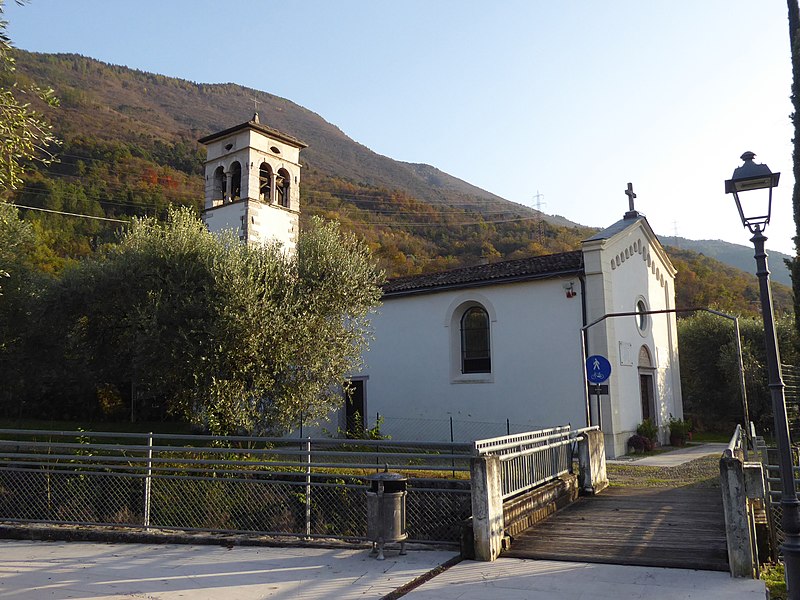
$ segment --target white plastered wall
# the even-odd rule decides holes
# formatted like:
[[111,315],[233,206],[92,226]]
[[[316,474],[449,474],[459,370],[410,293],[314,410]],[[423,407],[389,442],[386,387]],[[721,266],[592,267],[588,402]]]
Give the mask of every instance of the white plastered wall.
[[[570,423],[577,428],[586,424],[580,332],[581,322],[581,295],[566,298],[563,278],[497,285],[385,299],[373,320],[375,338],[365,358],[365,370],[359,374],[368,376],[369,422],[373,424],[377,411],[385,417],[383,431],[391,435],[393,426],[416,421],[453,419],[483,423],[504,423],[507,419],[518,427],[537,428]],[[460,357],[458,321],[452,314],[468,303],[478,303],[485,307],[490,315],[492,373],[463,376],[458,368]],[[418,439],[426,438],[421,424]],[[579,286],[576,277],[571,279],[577,292]],[[409,427],[404,427],[404,437],[408,438]]]

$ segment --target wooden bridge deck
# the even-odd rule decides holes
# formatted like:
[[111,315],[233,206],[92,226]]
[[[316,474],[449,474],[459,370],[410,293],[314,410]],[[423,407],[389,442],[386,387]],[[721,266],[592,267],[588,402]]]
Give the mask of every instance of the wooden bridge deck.
[[647,488],[611,487],[595,497],[582,498],[513,538],[510,550],[502,554],[509,557],[713,570],[728,571],[724,517],[720,490],[716,488]]

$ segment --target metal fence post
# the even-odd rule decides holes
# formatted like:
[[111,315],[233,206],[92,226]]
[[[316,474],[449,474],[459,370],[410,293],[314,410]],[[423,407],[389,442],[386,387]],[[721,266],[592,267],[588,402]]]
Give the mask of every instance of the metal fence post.
[[306,446],[307,457],[306,464],[306,475],[305,498],[305,521],[306,537],[310,537],[311,533],[311,437],[307,437]]
[[[376,455],[375,461],[376,459],[376,473],[379,472],[380,457]],[[380,421],[381,417],[379,412],[377,412],[376,415],[376,427],[380,425]],[[379,444],[376,449],[376,453],[380,453],[381,449]]]
[[148,435],[148,445],[144,497],[144,527],[149,529],[150,523],[151,499],[152,462],[153,454],[153,434],[151,431]]
[[[451,445],[454,441],[453,416],[449,416],[450,430],[450,439]],[[454,478],[455,478],[455,459],[451,459],[451,465],[453,469],[452,473]]]

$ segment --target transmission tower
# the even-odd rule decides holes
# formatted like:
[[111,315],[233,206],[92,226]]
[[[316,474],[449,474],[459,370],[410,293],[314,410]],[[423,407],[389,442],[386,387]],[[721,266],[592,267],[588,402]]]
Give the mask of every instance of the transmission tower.
[[545,194],[542,194],[537,190],[536,194],[533,196],[534,200],[534,204],[537,211],[536,220],[535,220],[537,235],[537,240],[539,244],[543,244],[544,234],[544,222],[542,208],[547,204],[541,201]]

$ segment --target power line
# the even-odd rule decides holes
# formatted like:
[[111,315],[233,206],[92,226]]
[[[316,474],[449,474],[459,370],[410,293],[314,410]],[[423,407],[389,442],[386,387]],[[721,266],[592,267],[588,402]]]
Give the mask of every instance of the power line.
[[[96,202],[99,204],[104,204],[129,208],[140,209],[144,211],[149,210],[158,210],[159,206],[155,204],[145,203],[119,202],[111,200],[94,198],[79,198],[74,195],[61,195],[60,198],[64,200],[72,200],[76,202]],[[31,189],[27,189],[23,187],[24,193],[19,194],[27,197],[32,196],[38,196],[48,198],[52,195],[47,191]]]
[[30,210],[39,211],[63,215],[106,221],[122,223],[130,223],[130,220],[122,220],[75,213],[47,209],[16,204],[12,204],[17,207]]

